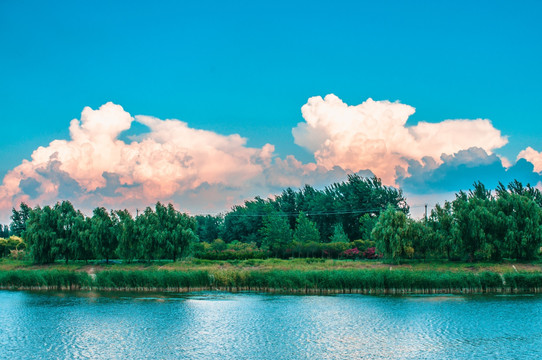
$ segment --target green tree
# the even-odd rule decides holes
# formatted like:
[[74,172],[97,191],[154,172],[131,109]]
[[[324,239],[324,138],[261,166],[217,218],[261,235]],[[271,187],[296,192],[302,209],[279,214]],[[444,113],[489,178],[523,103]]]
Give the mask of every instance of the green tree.
[[195,218],[197,222],[197,235],[200,241],[203,241],[209,243],[218,238],[220,238],[223,231],[224,219],[222,215],[213,216],[209,215],[201,216],[203,215],[196,215]]
[[262,246],[268,248],[276,257],[292,240],[292,233],[287,218],[278,214],[269,215],[264,218],[263,227],[260,231],[260,234],[262,238]]
[[[350,174],[346,182],[332,184],[323,191],[332,199],[333,207],[331,208],[337,212],[335,222],[339,221],[344,224],[344,229],[350,239],[357,239],[362,238],[367,240],[367,230],[373,230],[367,228],[365,234],[362,234],[359,219],[362,214],[366,214],[371,218],[375,218],[389,205],[408,214],[408,206],[401,190],[391,187],[384,186],[379,178],[373,177],[372,178],[362,177],[356,174]],[[367,227],[374,226],[374,223],[366,222]]]
[[147,261],[151,261],[161,256],[162,250],[161,242],[162,238],[159,219],[157,215],[151,207],[147,207],[143,213],[137,217],[136,222],[137,230],[141,237],[142,255]]
[[20,205],[20,210],[17,211],[14,207],[12,210],[11,218],[12,222],[10,226],[12,234],[16,236],[21,236],[25,230],[27,225],[27,222],[30,216],[31,208],[26,204],[23,201]]
[[527,196],[514,193],[499,193],[499,197],[497,201],[498,215],[498,227],[500,234],[504,239],[502,246],[502,251],[506,257],[522,260],[529,260],[534,258],[542,243],[542,209],[537,205],[533,199]]
[[407,225],[404,236],[407,238],[407,242],[411,244],[414,250],[415,254],[425,260],[428,254],[433,253],[436,249],[436,245],[434,241],[434,235],[430,227],[426,225],[426,220],[419,220],[407,219]]
[[498,260],[500,257],[500,243],[501,239],[496,235],[496,220],[493,206],[494,200],[489,190],[481,183],[477,182],[472,190],[467,194],[461,191],[457,195],[452,205],[455,222],[454,236],[456,236],[456,240],[460,245],[463,253],[467,255],[468,262],[479,258],[484,259],[493,259]]
[[302,244],[306,244],[312,242],[320,242],[320,234],[314,222],[310,221],[308,217],[301,211],[297,219],[297,224],[293,236],[294,241]]
[[218,238],[218,239],[213,240],[210,245],[211,250],[218,252],[219,252],[223,251],[227,249],[227,245],[223,240]]
[[368,214],[365,214],[359,218],[360,230],[361,239],[368,240],[373,240],[371,235],[372,231],[378,220],[378,216],[372,214],[366,213]]
[[190,244],[199,241],[198,237],[196,233],[197,223],[195,219],[187,214],[178,212],[174,209],[172,204],[168,204],[168,228],[171,233],[171,237],[168,237],[167,250],[170,254],[171,257],[174,262],[180,257],[186,254],[190,246]]
[[78,215],[75,220],[74,230],[77,235],[75,254],[76,259],[83,260],[88,264],[88,260],[95,259],[94,246],[91,238],[92,218],[84,216],[81,212],[78,211]]
[[407,227],[407,217],[404,212],[395,210],[392,206],[389,206],[380,216],[372,232],[372,236],[375,240],[377,249],[387,258],[390,258],[398,263],[404,258],[411,257],[413,253],[411,238],[406,235]]
[[8,225],[1,225],[0,223],[0,237],[4,238],[8,238],[10,235],[10,230]]
[[112,218],[106,209],[102,207],[94,208],[91,224],[90,236],[96,255],[106,260],[107,264],[113,256],[118,244],[117,238],[114,229]]
[[128,210],[124,209],[125,210],[118,210],[114,212],[113,223],[114,221],[115,234],[118,240],[118,247],[117,252],[120,257],[129,263],[139,258],[141,253],[141,248],[139,234],[138,230],[136,226],[136,222]]
[[43,208],[37,207],[29,212],[29,216],[26,225],[26,229],[23,233],[23,236],[27,243],[31,259],[36,263],[40,264],[53,263],[58,253],[58,248],[56,244],[57,234],[56,235],[57,219],[56,214],[51,207],[46,206]]
[[75,228],[76,220],[79,215],[69,201],[63,201],[56,204],[53,209],[55,213],[55,218],[57,219],[56,230],[57,237],[56,242],[59,254],[64,257],[66,264],[68,263],[70,258],[74,257],[76,252],[78,235]]
[[334,227],[334,231],[330,241],[333,243],[349,243],[350,241],[343,228],[342,223],[336,223]]
[[230,212],[225,215],[224,222],[224,229],[222,238],[226,243],[230,243],[236,240],[246,243],[256,242],[260,247],[262,244],[262,238],[257,236],[264,225],[264,220],[266,216],[275,212],[269,201],[264,200],[257,196],[254,200],[245,202],[244,206],[234,206]]

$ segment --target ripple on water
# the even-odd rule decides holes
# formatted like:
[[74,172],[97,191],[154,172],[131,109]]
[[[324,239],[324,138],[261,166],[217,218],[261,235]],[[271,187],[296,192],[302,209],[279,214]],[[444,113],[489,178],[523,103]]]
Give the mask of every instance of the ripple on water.
[[479,358],[542,358],[542,297],[473,297],[451,296],[378,297],[360,295],[308,296],[213,293],[181,294],[168,293],[146,294],[97,294],[80,296],[72,293],[54,294],[0,291],[0,359],[33,359],[56,358],[89,359],[208,359],[340,359],[357,358],[380,359],[469,359],[475,356]]

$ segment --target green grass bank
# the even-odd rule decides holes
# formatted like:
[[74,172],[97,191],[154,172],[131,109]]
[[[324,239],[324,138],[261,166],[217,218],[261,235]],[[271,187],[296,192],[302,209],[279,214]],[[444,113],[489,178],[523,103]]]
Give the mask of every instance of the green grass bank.
[[542,293],[542,273],[538,264],[477,264],[415,263],[398,266],[375,262],[340,261],[300,259],[296,260],[259,260],[226,262],[216,261],[183,261],[174,263],[122,264],[109,265],[76,263],[68,265],[58,264],[46,266],[36,266],[22,262],[0,262],[0,288],[9,289],[103,290],[122,291],[176,291],[180,292],[206,290],[273,292],[314,294],[321,293],[411,294],[512,293]]

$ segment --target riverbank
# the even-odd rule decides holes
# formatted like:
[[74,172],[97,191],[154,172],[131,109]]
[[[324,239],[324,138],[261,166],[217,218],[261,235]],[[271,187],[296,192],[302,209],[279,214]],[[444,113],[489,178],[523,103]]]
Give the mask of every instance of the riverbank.
[[140,291],[169,291],[184,292],[205,290],[307,293],[425,294],[498,293],[542,293],[542,271],[539,264],[470,264],[439,262],[411,263],[398,266],[372,261],[341,261],[309,259],[285,260],[269,259],[226,262],[191,260],[172,263],[134,264],[87,264],[81,263],[38,266],[23,262],[9,261],[0,261],[0,289],[33,289]]

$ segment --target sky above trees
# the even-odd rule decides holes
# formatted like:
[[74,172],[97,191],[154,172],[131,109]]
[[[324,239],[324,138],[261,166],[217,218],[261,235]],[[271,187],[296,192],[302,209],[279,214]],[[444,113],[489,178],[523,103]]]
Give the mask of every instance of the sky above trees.
[[542,5],[538,2],[382,2],[271,2],[199,3],[159,2],[61,2],[5,1],[0,4],[0,37],[2,41],[0,103],[3,140],[0,145],[0,219],[8,219],[11,207],[21,202],[45,205],[67,198],[84,211],[97,207],[141,209],[158,201],[173,201],[178,208],[195,214],[220,212],[256,195],[266,197],[290,186],[298,189],[306,183],[319,187],[345,179],[348,173],[379,176],[385,184],[403,187],[413,212],[425,202],[431,206],[480,180],[491,188],[516,178],[524,183],[539,184],[542,167],[542,120],[540,111],[542,47]]

